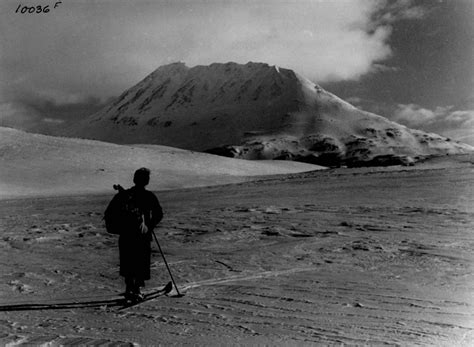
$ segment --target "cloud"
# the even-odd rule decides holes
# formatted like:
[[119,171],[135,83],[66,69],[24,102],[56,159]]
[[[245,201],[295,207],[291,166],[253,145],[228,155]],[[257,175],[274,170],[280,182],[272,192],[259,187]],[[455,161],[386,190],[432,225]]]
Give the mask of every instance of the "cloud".
[[47,118],[43,118],[42,122],[57,124],[61,124],[65,122],[65,120],[61,119],[48,118],[47,116]]
[[426,125],[433,122],[437,121],[441,117],[445,116],[449,108],[443,108],[439,107],[434,110],[427,109],[415,104],[399,104],[396,109],[393,115],[393,120],[407,125],[413,127],[418,127],[422,125]]
[[[0,71],[12,83],[38,90],[43,89],[63,94],[65,98],[83,93],[92,93],[99,97],[108,97],[121,91],[163,64],[175,61],[183,61],[190,65],[232,61],[243,63],[250,61],[261,61],[293,69],[320,82],[335,80],[356,79],[376,68],[375,64],[391,56],[391,49],[388,43],[393,22],[402,18],[418,18],[413,13],[419,11],[408,1],[385,2],[365,0],[347,1],[277,1],[273,2],[259,1],[154,2],[142,1],[132,2],[97,2],[77,1],[64,4],[51,16],[5,16],[0,23],[2,52]],[[7,4],[3,4],[4,13],[8,13]]]
[[33,129],[38,127],[41,121],[41,116],[38,112],[31,108],[25,105],[18,103],[9,102],[0,104],[0,126],[4,127],[8,127],[17,128],[23,130],[28,130]]
[[91,97],[85,98],[58,99],[51,96],[48,97],[42,94],[36,95],[21,94],[23,98],[19,97],[17,100],[0,102],[0,126],[5,127],[10,127],[33,132],[39,132],[53,135],[60,125],[71,125],[84,117],[97,111],[105,105],[109,100],[103,102],[99,99]]
[[217,61],[236,61],[242,63],[249,61],[261,61],[293,69],[308,77],[320,81],[354,79],[371,71],[374,63],[385,59],[390,56],[391,50],[387,42],[392,29],[388,26],[378,26],[369,33],[371,26],[371,13],[376,7],[371,1],[332,2],[319,2],[270,2],[254,3],[250,6],[234,6],[224,7],[215,12],[211,12],[207,19],[212,21],[212,25],[203,27],[195,31],[193,42],[197,43],[196,47],[184,53],[183,60],[191,64],[207,64]]
[[389,104],[359,97],[360,96],[352,96],[345,99],[355,106],[366,111],[381,115],[391,120],[404,125],[410,128],[436,133],[455,140],[467,143],[474,146],[474,103],[470,101],[463,105],[469,109],[459,109],[454,106],[439,106],[432,109],[415,104]]
[[443,131],[445,135],[456,139],[474,146],[474,110],[465,110],[463,111],[455,111],[451,113],[446,117],[445,124],[441,125],[447,129]]
[[434,132],[469,144],[474,145],[474,110],[454,110],[452,106],[442,107],[438,107],[432,110],[413,104],[398,104],[390,118],[395,121],[410,127],[430,132]]
[[381,0],[376,3],[377,8],[373,13],[373,19],[374,25],[384,25],[391,24],[398,21],[402,20],[406,20],[421,19],[427,14],[427,10],[421,6],[413,5],[414,1],[410,0]]
[[375,72],[395,72],[400,71],[400,68],[394,66],[390,66],[383,64],[378,63],[374,63],[372,66],[372,70]]

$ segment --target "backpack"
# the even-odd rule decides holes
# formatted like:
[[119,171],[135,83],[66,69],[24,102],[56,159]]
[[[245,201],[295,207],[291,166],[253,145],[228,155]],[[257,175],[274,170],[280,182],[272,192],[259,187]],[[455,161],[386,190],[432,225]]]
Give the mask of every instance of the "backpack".
[[129,234],[134,233],[139,231],[140,227],[144,222],[144,215],[132,191],[130,190],[126,190],[119,185],[114,185],[114,189],[118,190],[118,192],[111,201],[104,213],[104,218],[106,230],[108,233],[121,235],[125,233]]

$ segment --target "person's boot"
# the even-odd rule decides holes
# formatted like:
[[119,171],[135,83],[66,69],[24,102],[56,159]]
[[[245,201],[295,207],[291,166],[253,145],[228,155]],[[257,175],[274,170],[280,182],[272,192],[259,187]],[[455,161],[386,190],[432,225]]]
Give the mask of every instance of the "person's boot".
[[133,301],[134,299],[134,280],[131,278],[125,278],[126,288],[124,296],[126,301]]
[[134,284],[132,291],[133,299],[131,299],[135,302],[138,302],[143,301],[145,297],[144,296],[141,292],[140,290],[139,281],[135,279]]
[[134,301],[136,302],[140,302],[144,300],[145,298],[144,294],[143,294],[139,292],[140,293],[134,293]]

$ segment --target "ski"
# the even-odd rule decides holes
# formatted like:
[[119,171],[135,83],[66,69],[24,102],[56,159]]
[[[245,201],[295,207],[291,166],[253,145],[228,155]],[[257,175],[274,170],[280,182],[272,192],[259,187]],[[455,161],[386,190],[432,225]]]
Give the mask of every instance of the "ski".
[[144,298],[141,300],[134,302],[126,302],[122,307],[118,308],[118,311],[120,311],[136,306],[140,304],[168,294],[172,291],[173,287],[171,280],[165,287],[157,291],[145,294]]
[[[127,302],[123,294],[115,295],[106,299],[104,296],[90,297],[89,301],[86,297],[64,298],[58,299],[47,302],[37,303],[39,302],[28,302],[10,303],[6,304],[0,303],[0,312],[17,311],[53,310],[68,309],[93,308],[112,307],[123,307],[127,306]],[[168,294],[172,289],[172,284],[170,281],[166,286],[153,290],[149,293],[145,294],[145,300],[150,300],[159,296]]]
[[45,310],[74,309],[79,308],[96,308],[106,306],[114,306],[121,305],[125,299],[121,298],[119,299],[100,300],[86,301],[76,301],[57,303],[26,303],[22,304],[0,305],[0,312],[13,311],[22,311]]

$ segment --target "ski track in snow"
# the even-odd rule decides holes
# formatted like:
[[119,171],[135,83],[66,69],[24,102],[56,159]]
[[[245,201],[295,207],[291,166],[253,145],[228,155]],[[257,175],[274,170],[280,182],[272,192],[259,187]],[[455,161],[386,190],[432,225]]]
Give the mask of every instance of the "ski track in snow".
[[[157,193],[167,215],[156,231],[183,298],[161,297],[121,312],[115,312],[105,307],[61,310],[0,312],[0,344],[107,344],[134,343],[138,344],[257,345],[436,345],[469,346],[474,344],[473,259],[474,196],[471,188],[474,172],[468,167],[419,171],[371,172],[364,170],[346,170],[281,177],[263,182]],[[105,234],[100,217],[110,196],[1,200],[0,249],[0,303],[53,302],[62,298],[98,298],[112,297],[123,290],[122,280],[118,275],[117,237]],[[148,291],[169,281],[169,277],[154,244],[152,278],[147,284]]]

